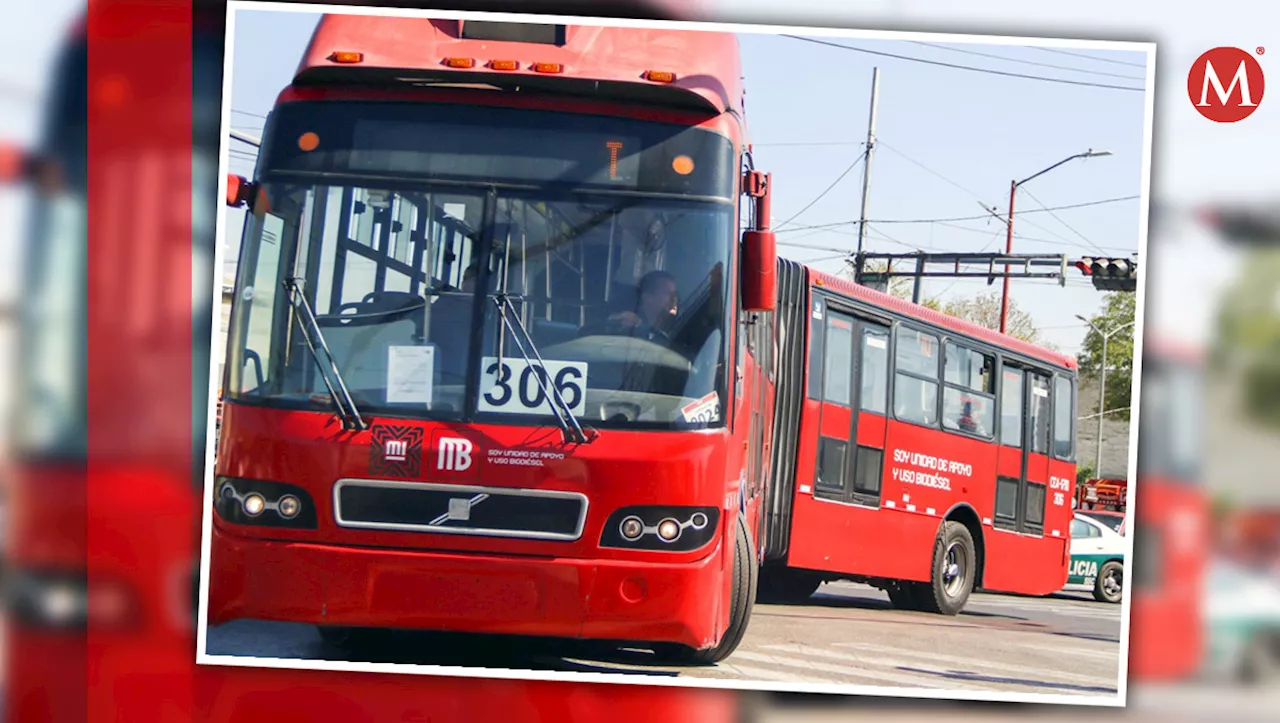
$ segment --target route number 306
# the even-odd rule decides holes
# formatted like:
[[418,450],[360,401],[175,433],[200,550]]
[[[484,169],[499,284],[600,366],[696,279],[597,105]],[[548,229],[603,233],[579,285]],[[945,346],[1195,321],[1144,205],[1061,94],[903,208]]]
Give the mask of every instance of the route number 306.
[[509,414],[554,414],[553,408],[554,396],[549,400],[546,392],[557,393],[576,416],[585,412],[585,392],[588,367],[585,363],[546,360],[544,365],[517,358],[505,358],[500,361],[495,357],[486,357],[482,360],[479,411]]

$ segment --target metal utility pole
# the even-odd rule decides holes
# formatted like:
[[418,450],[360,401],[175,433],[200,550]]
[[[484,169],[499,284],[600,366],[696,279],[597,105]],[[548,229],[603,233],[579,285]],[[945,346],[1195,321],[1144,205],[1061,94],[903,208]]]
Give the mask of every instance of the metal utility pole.
[[867,216],[872,159],[875,142],[875,133],[878,102],[879,76],[879,67],[874,67],[873,71],[867,140],[866,144],[860,218],[858,234],[856,262],[857,266],[855,276],[860,276],[863,269],[863,262],[862,257],[866,235]]
[[1094,472],[1095,476],[1101,476],[1101,463],[1103,428],[1103,421],[1105,417],[1105,385],[1107,369],[1107,347],[1109,338],[1122,330],[1132,326],[1135,322],[1128,322],[1112,329],[1105,333],[1089,320],[1077,314],[1076,318],[1081,319],[1098,333],[1102,339],[1102,354],[1100,368],[1100,384],[1098,410],[1096,428],[1096,444]]
[[[1007,223],[1006,255],[1012,254],[1013,226],[1014,216],[1014,205],[1017,189],[1028,182],[1073,160],[1108,156],[1112,155],[1110,151],[1096,151],[1089,149],[1088,151],[1070,156],[1020,181],[1015,179],[1011,184]],[[1009,288],[1009,280],[1007,276],[1003,283],[1003,289],[1001,301],[1000,333],[1006,333],[1008,310]]]

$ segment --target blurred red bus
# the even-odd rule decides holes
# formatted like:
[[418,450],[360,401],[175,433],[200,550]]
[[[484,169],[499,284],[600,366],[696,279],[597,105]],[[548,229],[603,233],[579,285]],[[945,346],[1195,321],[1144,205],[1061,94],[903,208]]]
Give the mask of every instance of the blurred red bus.
[[1204,655],[1203,600],[1208,554],[1208,500],[1202,486],[1203,436],[1203,359],[1201,353],[1152,337],[1143,348],[1135,518],[1131,527],[1134,543],[1129,670],[1135,682],[1185,678],[1199,671]]
[[[138,261],[174,248],[180,275],[190,277],[184,238],[191,232],[197,261],[212,258],[213,230],[207,208],[196,204],[192,227],[139,224],[140,199],[162,201],[168,178],[181,189],[190,173],[197,198],[215,195],[224,3],[197,1],[194,38],[116,34],[131,52],[171,41],[181,53],[190,41],[194,65],[191,103],[179,91],[134,98],[131,113],[114,104],[129,91],[119,76],[90,88],[86,24],[77,21],[57,55],[38,144],[31,150],[0,146],[0,183],[26,185],[32,192],[19,320],[19,350],[14,454],[4,471],[6,667],[0,719],[24,723],[68,723],[94,719],[287,723],[339,718],[345,721],[514,719],[598,720],[621,711],[728,723],[737,711],[734,696],[713,691],[616,687],[194,666],[194,634],[200,501],[208,389],[208,347],[212,278],[196,279],[194,318],[150,276],[139,279]],[[183,381],[187,372],[172,368],[173,341],[192,337],[191,364],[192,418],[176,420],[148,407],[137,377],[158,373]],[[194,158],[187,149],[168,166],[147,155],[166,148],[142,135],[125,144],[129,122],[146,113],[162,122],[168,112],[178,128],[194,121]],[[121,179],[123,221],[95,226],[95,247],[119,241],[117,260],[99,251],[88,264],[89,193]],[[106,37],[110,26],[135,28],[152,3],[92,0],[89,11]],[[115,160],[87,165],[88,119],[119,144]],[[103,332],[91,328],[88,317],[116,331],[116,355],[88,348]],[[611,9],[642,17],[669,4],[616,2]],[[117,403],[126,430],[102,429],[102,406]],[[151,326],[138,325],[138,311],[165,305],[179,313],[150,317]],[[534,3],[543,13],[583,9],[581,3]],[[169,27],[182,27],[184,7],[169,5]],[[122,306],[121,287],[142,291]],[[92,437],[88,425],[89,407],[97,409]],[[111,391],[112,373],[128,388]],[[97,36],[94,53],[101,53],[106,41]],[[98,534],[88,539],[86,520]],[[130,423],[142,433],[125,434]]]

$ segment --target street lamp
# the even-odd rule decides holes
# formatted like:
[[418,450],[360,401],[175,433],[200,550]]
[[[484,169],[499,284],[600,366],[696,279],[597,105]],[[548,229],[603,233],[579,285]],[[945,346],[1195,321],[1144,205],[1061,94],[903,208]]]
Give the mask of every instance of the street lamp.
[[1095,330],[1102,339],[1102,353],[1100,367],[1100,387],[1097,420],[1097,433],[1094,471],[1095,475],[1101,475],[1101,463],[1103,424],[1105,408],[1105,384],[1107,365],[1107,345],[1110,337],[1131,326],[1136,322],[1131,321],[1113,328],[1109,331],[1105,332],[1091,321],[1080,315],[1075,316]]
[[[1013,218],[1016,192],[1019,187],[1032,180],[1073,160],[1112,155],[1110,151],[1095,151],[1091,149],[1085,152],[1076,154],[1068,157],[1020,181],[1016,180],[1011,182],[1010,201],[1008,212],[1007,229],[1006,254],[1012,255],[1013,225]],[[1010,283],[1007,265],[1003,281],[1003,287],[1001,303],[1000,328],[1001,334],[1006,333],[1008,313],[1008,303]]]

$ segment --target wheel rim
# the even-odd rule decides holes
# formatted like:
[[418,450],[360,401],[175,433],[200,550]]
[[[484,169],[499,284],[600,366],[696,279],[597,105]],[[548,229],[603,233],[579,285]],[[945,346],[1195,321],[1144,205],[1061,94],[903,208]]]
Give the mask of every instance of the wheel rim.
[[1106,575],[1103,582],[1103,588],[1105,593],[1110,597],[1115,597],[1119,596],[1123,588],[1121,572],[1117,570],[1113,570]]
[[955,598],[960,594],[967,578],[968,560],[967,552],[959,541],[955,541],[948,546],[943,563],[943,572],[942,577],[944,590],[949,597]]

